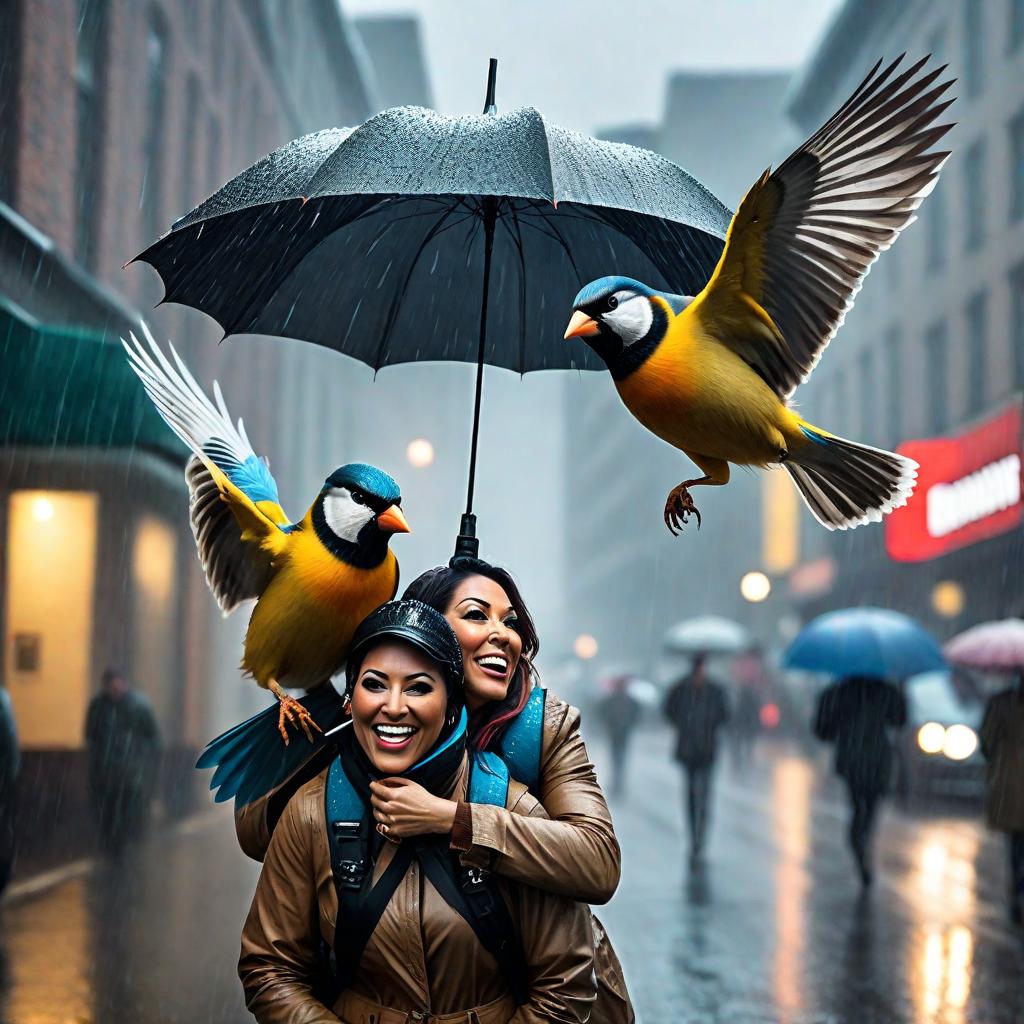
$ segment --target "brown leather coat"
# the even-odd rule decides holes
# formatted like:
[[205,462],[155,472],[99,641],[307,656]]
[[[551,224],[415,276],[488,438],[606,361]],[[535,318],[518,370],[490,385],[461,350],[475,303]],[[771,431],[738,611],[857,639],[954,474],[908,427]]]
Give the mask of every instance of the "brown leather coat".
[[[618,886],[621,868],[621,855],[608,807],[580,733],[580,712],[549,692],[546,697],[539,794],[546,816],[511,813],[506,809],[485,805],[471,805],[472,836],[460,858],[464,864],[488,868],[509,879],[590,904],[606,904]],[[594,921],[599,992],[591,1024],[630,1024],[635,1019],[619,961],[599,921]],[[256,861],[264,859],[275,817],[285,805],[296,784],[291,780],[269,797],[251,804],[236,813],[236,833],[242,850]],[[308,780],[321,766],[311,763],[304,776]]]
[[[606,904],[619,884],[621,855],[611,816],[579,730],[580,711],[548,693],[546,700],[539,797],[548,817],[523,816],[498,807],[471,804],[472,832],[469,849],[461,855],[466,865],[489,868],[506,877],[591,904]],[[236,813],[236,833],[242,850],[253,859],[263,860],[269,842],[275,803],[274,795],[247,805]],[[282,808],[295,783],[290,780],[277,791],[276,805]],[[312,764],[306,780],[323,767]]]
[[[332,876],[324,810],[325,771],[307,784],[290,800],[276,825],[243,933],[239,968],[248,1006],[260,1024],[358,1024],[367,1014],[357,1012],[359,997],[408,1015],[452,1014],[499,1001],[507,992],[503,975],[465,921],[439,896],[414,862],[385,911],[364,952],[353,991],[329,1009],[313,997],[310,984],[320,938],[332,945],[338,906]],[[589,1019],[595,994],[593,933],[590,914],[584,905],[526,886],[503,882],[506,899],[524,950],[530,982],[528,1003],[487,1018],[517,1024],[541,1024],[548,1021],[581,1024]],[[522,785],[510,783],[508,808],[518,815],[543,816],[544,810]],[[385,846],[375,868],[377,876],[385,868],[393,849]],[[461,794],[465,786],[465,771],[455,790]]]

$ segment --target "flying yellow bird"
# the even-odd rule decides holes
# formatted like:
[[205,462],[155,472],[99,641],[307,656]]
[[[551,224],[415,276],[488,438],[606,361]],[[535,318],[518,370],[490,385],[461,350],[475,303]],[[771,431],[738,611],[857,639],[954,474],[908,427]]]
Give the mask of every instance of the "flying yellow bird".
[[917,463],[898,455],[840,438],[804,420],[789,404],[795,388],[806,380],[842,322],[871,264],[893,241],[934,186],[948,153],[929,150],[953,125],[931,126],[952,101],[941,99],[953,80],[935,85],[945,66],[920,74],[929,57],[896,74],[901,58],[883,69],[879,62],[833,117],[772,172],[767,169],[745,196],[730,224],[722,257],[704,289],[695,297],[665,294],[627,277],[604,277],[585,286],[577,296],[565,338],[583,338],[607,365],[626,408],[650,431],[685,453],[703,473],[671,490],[664,509],[665,523],[674,535],[691,513],[701,520],[688,488],[701,484],[724,485],[729,481],[730,465],[785,466],[814,516],[828,529],[845,529],[876,520],[906,502],[916,482]]
[[398,585],[398,563],[388,544],[393,534],[409,531],[396,482],[386,473],[370,465],[350,464],[333,471],[301,521],[292,524],[280,506],[277,486],[266,462],[255,454],[241,420],[233,424],[216,381],[212,403],[171,346],[172,363],[147,332],[148,348],[133,336],[124,345],[131,364],[163,418],[193,453],[186,466],[191,524],[208,583],[225,616],[244,600],[256,598],[245,638],[242,668],[279,699],[278,731],[288,744],[287,723],[301,725],[309,739],[317,726],[307,708],[282,688],[312,689],[327,680],[342,667],[353,632],[366,615],[394,596]]

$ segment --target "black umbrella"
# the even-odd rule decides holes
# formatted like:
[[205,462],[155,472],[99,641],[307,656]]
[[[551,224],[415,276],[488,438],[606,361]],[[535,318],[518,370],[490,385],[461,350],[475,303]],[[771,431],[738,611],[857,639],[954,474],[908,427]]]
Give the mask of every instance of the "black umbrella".
[[225,185],[136,258],[154,266],[165,284],[164,300],[191,305],[216,319],[227,334],[250,333],[293,337],[333,348],[373,366],[434,359],[476,362],[477,371],[468,494],[457,553],[477,552],[472,509],[484,363],[519,370],[604,368],[590,351],[562,341],[564,312],[583,283],[609,273],[631,275],[665,291],[692,294],[704,286],[720,254],[731,212],[684,170],[653,153],[623,144],[598,141],[549,123],[532,107],[497,115],[494,100],[496,61],[491,59],[484,115],[450,118],[417,106],[388,109],[354,129],[328,129],[298,139],[265,157]]

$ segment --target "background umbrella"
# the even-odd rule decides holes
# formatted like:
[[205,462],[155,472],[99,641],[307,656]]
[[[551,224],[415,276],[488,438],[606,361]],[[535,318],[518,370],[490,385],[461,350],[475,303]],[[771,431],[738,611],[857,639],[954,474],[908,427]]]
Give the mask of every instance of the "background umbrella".
[[670,292],[695,293],[707,282],[721,251],[730,211],[681,168],[649,151],[590,138],[549,123],[532,107],[497,115],[495,105],[496,62],[491,59],[484,115],[449,119],[417,106],[388,109],[354,129],[330,129],[297,139],[241,173],[188,215],[138,257],[155,268],[165,284],[165,300],[191,305],[216,319],[226,332],[290,336],[335,349],[375,367],[412,361],[455,360],[478,364],[467,503],[458,550],[476,552],[473,496],[483,370],[485,362],[519,371],[560,368],[603,369],[592,352],[563,342],[563,312],[586,281],[611,272],[629,274]]
[[666,632],[663,642],[666,652],[685,654],[701,652],[712,654],[734,654],[749,649],[752,644],[751,636],[745,628],[729,619],[712,615],[706,615],[685,620],[672,627]]
[[838,676],[859,676],[902,679],[916,674],[947,667],[942,652],[935,640],[912,618],[890,610],[874,608],[853,608],[828,613],[817,617],[801,630],[788,649],[783,662],[784,667],[827,673]]
[[991,671],[1015,671],[1024,672],[1024,619],[1007,619],[982,624],[969,629],[955,637],[946,644],[944,650],[946,656],[951,663],[970,668]]

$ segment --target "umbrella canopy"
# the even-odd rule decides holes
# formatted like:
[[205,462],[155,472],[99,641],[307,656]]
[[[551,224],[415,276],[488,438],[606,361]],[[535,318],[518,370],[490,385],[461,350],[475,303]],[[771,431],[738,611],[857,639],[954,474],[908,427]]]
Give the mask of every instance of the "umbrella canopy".
[[663,643],[666,651],[684,654],[703,652],[711,654],[733,654],[749,649],[753,639],[745,628],[729,619],[712,615],[704,615],[685,620],[670,628],[665,635]]
[[947,658],[951,663],[981,670],[996,671],[1024,671],[1024,620],[1011,618],[982,624],[969,629],[955,637],[945,645],[944,651]]
[[784,666],[840,676],[857,676],[881,678],[901,678],[947,667],[940,646],[921,626],[908,616],[890,610],[875,608],[851,608],[824,614],[813,620],[801,630],[786,652]]
[[421,107],[386,109],[357,128],[330,129],[305,136],[268,155],[220,189],[138,257],[158,270],[166,289],[164,300],[191,305],[216,319],[227,334],[250,333],[298,338],[335,349],[373,366],[432,360],[477,362],[486,246],[492,246],[484,362],[521,372],[562,368],[605,369],[591,350],[563,341],[564,311],[584,282],[611,272],[629,274],[670,292],[696,293],[707,282],[722,249],[730,212],[684,170],[655,154],[623,144],[599,141],[550,124],[532,107],[492,116],[446,117]]
[[136,258],[154,266],[165,284],[164,300],[191,305],[216,319],[226,332],[290,336],[335,349],[375,367],[414,361],[471,361],[478,365],[467,502],[459,553],[476,554],[472,510],[483,369],[485,363],[520,371],[563,368],[604,369],[593,352],[563,342],[562,312],[584,282],[611,272],[631,275],[669,292],[694,294],[706,284],[720,255],[731,215],[728,209],[680,167],[650,152],[622,144],[599,141],[549,123],[532,107],[497,115],[494,100],[496,61],[491,61],[484,115],[452,118],[416,106],[388,109],[358,127],[325,130],[297,139],[238,175]]

